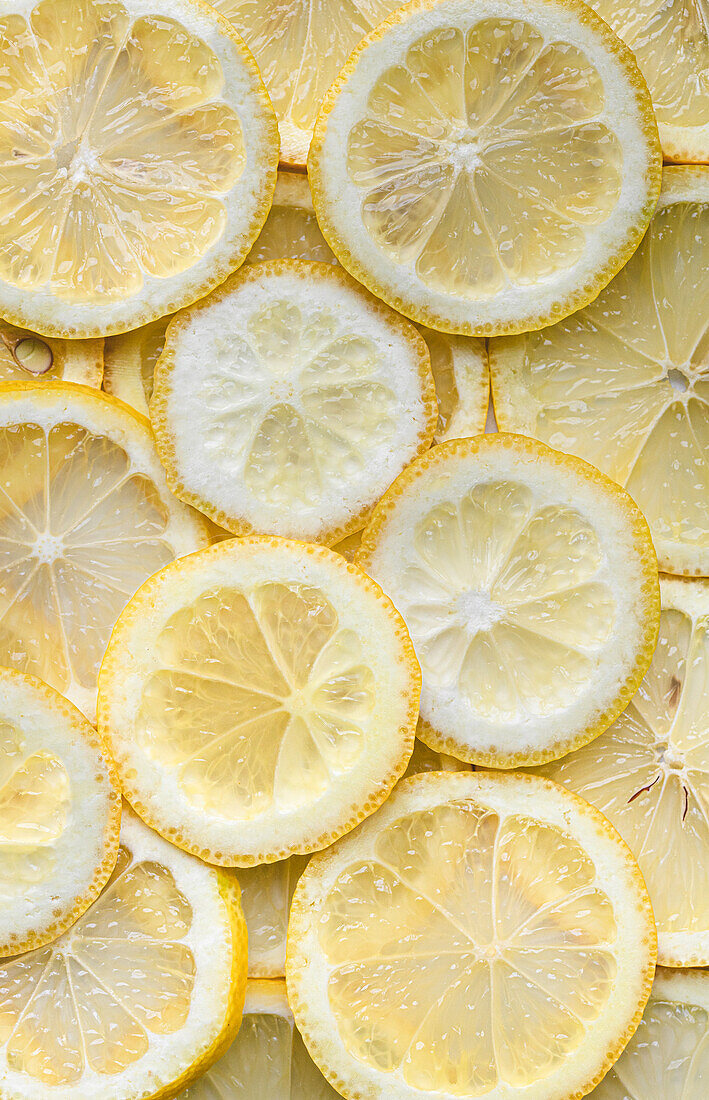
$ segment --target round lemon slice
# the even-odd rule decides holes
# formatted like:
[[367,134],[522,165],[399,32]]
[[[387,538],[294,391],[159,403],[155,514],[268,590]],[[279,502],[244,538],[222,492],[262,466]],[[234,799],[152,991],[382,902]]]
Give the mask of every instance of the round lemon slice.
[[657,635],[659,608],[657,565],[647,525],[629,495],[591,467],[522,437],[497,434],[443,443],[405,470],[380,502],[364,535],[356,561],[387,591],[407,623],[423,672],[420,736],[433,748],[471,762],[507,768],[556,758],[593,739],[614,720],[632,698],[650,662]]
[[709,168],[667,168],[658,208],[644,241],[624,269],[590,306],[565,321],[536,334],[490,341],[494,405],[501,429],[533,435],[559,449],[580,455],[626,487],[648,519],[661,568],[672,573],[709,575],[709,199]]
[[609,823],[586,803],[555,785],[530,776],[441,772],[402,782],[383,809],[353,834],[312,859],[295,891],[288,933],[287,986],[295,1021],[314,1060],[337,1090],[349,1100],[450,1100],[483,1096],[490,1100],[566,1100],[586,1094],[615,1060],[639,1022],[651,988],[655,956],[655,933],[650,903],[636,862]]
[[60,380],[80,383],[95,388],[100,388],[103,377],[104,349],[102,340],[66,340],[59,338],[45,338],[27,330],[18,328],[0,319],[0,382],[37,380],[54,381]]
[[65,1100],[90,1100],[110,1096],[112,1100],[167,1100],[205,1070],[230,1042],[239,1026],[246,985],[246,931],[236,889],[221,873],[168,844],[125,809],[117,865],[103,893],[69,931],[53,944],[0,963],[0,1095],[15,1100],[36,1100],[56,1095]]
[[164,568],[141,588],[117,623],[100,675],[99,729],[112,749],[126,796],[145,820],[172,841],[215,864],[248,866],[308,853],[330,843],[379,807],[403,772],[412,753],[420,690],[420,673],[407,631],[396,609],[375,583],[332,551],[305,544],[267,537],[225,541]]
[[3,100],[0,110],[0,315],[49,336],[87,337],[125,331],[194,301],[222,281],[244,259],[265,220],[274,188],[278,153],[277,121],[253,59],[229,23],[202,0],[17,0],[3,5],[0,24],[4,52],[0,67]]
[[245,268],[207,299],[171,322],[156,372],[150,412],[160,456],[175,494],[236,535],[260,532],[331,543],[362,527],[376,502],[407,463],[430,447],[437,420],[437,406],[427,347],[414,326],[377,301],[340,269],[324,264],[282,259]]
[[661,155],[650,97],[630,51],[586,5],[573,0],[494,0],[483,6],[464,0],[413,0],[373,31],[355,50],[327,96],[317,122],[308,163],[314,202],[321,229],[341,263],[371,290],[405,315],[436,329],[482,336],[537,328],[570,313],[592,300],[639,244],[655,205],[660,184]]
[[660,962],[669,966],[709,965],[709,885],[699,870],[709,862],[709,721],[706,693],[709,682],[709,582],[662,579],[662,608],[659,639],[651,666],[630,705],[597,741],[544,768],[544,774],[580,794],[604,813],[629,844],[639,862],[651,896],[657,924]]
[[73,706],[42,682],[12,670],[0,669],[0,898],[0,957],[15,954],[40,946],[57,937],[95,900],[111,874],[117,855],[121,807],[114,767],[95,731]]
[[705,1100],[707,1079],[707,1033],[709,1029],[709,975],[704,971],[674,972],[658,967],[649,1002],[640,1025],[621,1056],[602,1082],[590,1095],[588,1100],[649,1100],[656,1097],[665,1100]]
[[68,697],[91,718],[94,713],[98,669],[115,620],[130,596],[149,575],[174,558],[204,545],[208,539],[201,519],[170,495],[147,423],[126,406],[98,392],[70,383],[12,383],[0,388],[0,663],[40,677]]

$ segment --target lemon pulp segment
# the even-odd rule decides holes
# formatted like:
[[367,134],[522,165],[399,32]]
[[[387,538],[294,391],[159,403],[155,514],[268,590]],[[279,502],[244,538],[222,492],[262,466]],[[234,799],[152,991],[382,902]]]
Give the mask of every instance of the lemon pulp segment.
[[299,877],[307,863],[307,857],[293,856],[288,859],[273,863],[235,869],[226,873],[236,878],[241,888],[241,901],[248,930],[249,948],[249,978],[280,978],[285,972],[286,934],[291,901]]

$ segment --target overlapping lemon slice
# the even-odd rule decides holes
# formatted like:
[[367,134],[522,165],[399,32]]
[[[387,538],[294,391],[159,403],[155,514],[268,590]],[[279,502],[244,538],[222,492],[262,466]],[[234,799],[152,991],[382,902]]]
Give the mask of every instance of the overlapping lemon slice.
[[145,417],[149,417],[149,403],[152,396],[155,366],[164,346],[166,331],[171,317],[159,319],[130,332],[111,337],[105,341],[104,364],[104,390],[130,405]]
[[628,704],[649,664],[658,630],[659,602],[657,566],[646,522],[629,496],[592,467],[523,437],[494,434],[440,444],[410,466],[384,495],[364,533],[356,561],[382,585],[404,617],[421,663],[423,679],[420,736],[433,748],[471,762],[507,768],[556,758],[599,735]]
[[101,336],[137,326],[199,298],[242,262],[265,220],[274,186],[278,152],[277,122],[253,59],[227,21],[200,0],[39,0],[35,3],[9,0],[0,13],[2,103],[0,107],[0,313],[16,324],[59,337]]
[[34,382],[3,385],[0,397],[0,663],[36,675],[71,699],[91,718],[94,712],[98,669],[114,623],[129,597],[149,575],[166,563],[207,543],[203,521],[169,493],[147,423],[128,407],[98,392],[68,382]]
[[416,0],[392,14],[356,48],[326,98],[316,126],[308,164],[316,212],[323,234],[343,265],[367,287],[404,314],[433,328],[472,335],[527,331],[569,314],[594,298],[637,247],[653,211],[660,184],[661,154],[650,96],[630,51],[586,5],[573,0],[497,0],[483,7],[464,0]]
[[709,681],[709,582],[662,579],[662,616],[658,644],[650,667],[637,694],[624,712],[597,741],[546,767],[542,773],[573,790],[599,808],[618,829],[638,859],[651,895],[658,929],[660,963],[671,966],[709,965],[709,885],[702,870],[709,860],[709,711],[706,704]]
[[36,379],[51,381],[61,380],[75,382],[100,389],[103,376],[103,340],[70,341],[58,338],[45,338],[0,320],[0,382],[25,381]]
[[599,813],[561,788],[531,776],[439,772],[405,780],[382,809],[353,834],[312,859],[295,891],[288,934],[287,985],[296,1023],[311,1054],[330,1082],[349,1100],[368,1097],[390,1100],[449,1100],[484,1096],[490,1100],[566,1100],[586,1094],[615,1060],[638,1023],[649,994],[654,970],[655,934],[651,907],[640,872],[625,844]]
[[310,188],[307,178],[303,173],[279,171],[272,205],[265,224],[247,259],[246,263],[257,263],[286,258],[291,258],[336,264],[334,255],[322,235],[315,216]]
[[431,445],[438,413],[427,347],[415,327],[375,299],[341,269],[325,264],[283,259],[244,268],[215,293],[171,322],[157,367],[150,411],[160,455],[174,493],[235,534],[261,532],[331,543],[362,527],[377,500],[405,465]]
[[145,820],[169,839],[215,864],[244,866],[273,861],[323,848],[379,807],[405,769],[412,752],[420,690],[420,671],[402,619],[378,586],[334,552],[304,543],[256,537],[225,541],[167,566],[141,588],[117,623],[101,672],[98,725],[116,760],[125,795]]
[[167,1100],[207,1068],[231,1040],[239,1026],[246,985],[246,930],[235,886],[226,882],[223,874],[168,844],[125,809],[117,865],[103,893],[67,933],[50,945],[0,963],[0,1094],[13,1100],[33,1100],[56,1095],[65,1100],[92,1100],[109,1096],[114,1100]]
[[94,730],[72,705],[40,681],[11,670],[0,668],[0,899],[0,957],[38,947],[58,936],[94,901],[111,874],[116,860],[120,819],[120,799],[114,767]]

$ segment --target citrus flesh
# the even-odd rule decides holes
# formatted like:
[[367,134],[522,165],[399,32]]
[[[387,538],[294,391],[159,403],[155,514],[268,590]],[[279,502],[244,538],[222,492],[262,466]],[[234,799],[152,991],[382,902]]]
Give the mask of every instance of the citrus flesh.
[[18,328],[0,320],[0,382],[26,381],[36,379],[51,381],[63,380],[100,388],[103,377],[103,340],[69,341],[58,338],[46,339],[25,329]]

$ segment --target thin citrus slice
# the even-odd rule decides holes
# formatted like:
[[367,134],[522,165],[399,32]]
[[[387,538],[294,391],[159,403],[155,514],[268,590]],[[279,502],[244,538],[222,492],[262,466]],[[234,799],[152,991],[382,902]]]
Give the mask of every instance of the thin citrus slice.
[[602,815],[560,787],[531,776],[439,772],[405,780],[381,810],[353,834],[311,860],[295,891],[288,933],[287,985],[296,1023],[311,1054],[329,1081],[349,1100],[449,1100],[485,1096],[487,1100],[563,1100],[584,1095],[613,1063],[639,1022],[651,988],[656,946],[651,907],[640,872],[630,852]]
[[150,574],[175,557],[205,545],[206,534],[202,520],[169,494],[147,423],[125,405],[93,390],[68,382],[11,383],[0,388],[0,466],[0,663],[36,675],[63,693],[91,718],[94,713],[98,669],[114,623],[129,597]]
[[494,405],[501,429],[533,435],[559,449],[581,455],[628,489],[647,517],[662,570],[675,573],[709,575],[709,243],[709,168],[666,168],[659,206],[643,243],[624,269],[592,304],[569,319],[539,333],[490,341]]
[[440,444],[406,470],[384,496],[365,531],[356,561],[382,585],[405,619],[423,671],[420,737],[435,749],[472,762],[507,768],[554,759],[595,738],[614,720],[632,698],[650,662],[657,635],[659,612],[657,565],[647,525],[630,497],[594,468],[523,437],[495,434]]
[[357,47],[328,94],[317,122],[308,163],[314,203],[323,234],[343,265],[378,296],[409,317],[437,329],[474,335],[526,331],[565,316],[592,300],[635,250],[650,220],[660,186],[661,154],[650,96],[630,51],[588,7],[577,0],[497,0],[483,7],[464,0],[415,0],[389,17]]
[[439,413],[434,439],[435,444],[451,439],[477,435],[484,431],[488,409],[490,388],[488,362],[485,341],[481,339],[442,333],[420,326],[420,331],[428,347],[435,386]]
[[438,414],[426,343],[412,325],[371,296],[338,267],[305,261],[278,260],[245,268],[204,301],[171,321],[156,372],[150,411],[159,453],[174,493],[235,534],[266,533],[331,543],[362,527],[377,500],[405,465],[431,445]]
[[64,380],[100,388],[103,376],[103,340],[66,340],[58,338],[48,339],[0,320],[0,382],[27,381],[35,378],[50,381]]
[[93,727],[62,697],[40,681],[11,670],[0,668],[0,913],[0,957],[41,946],[65,931],[99,894],[113,870],[117,853],[121,806],[114,767]]
[[701,870],[709,864],[709,712],[707,708],[707,686],[709,682],[709,582],[662,579],[662,609],[659,638],[653,661],[636,696],[616,722],[592,744],[544,768],[542,773],[573,790],[600,809],[623,836],[637,857],[651,896],[658,929],[660,963],[670,966],[709,965],[709,884]]
[[163,569],[142,587],[118,621],[100,673],[99,729],[114,753],[125,795],[149,824],[179,845],[216,864],[249,866],[319,849],[352,828],[380,805],[405,769],[412,752],[420,690],[420,672],[403,620],[378,585],[331,550],[287,540],[255,537],[222,542]]
[[0,963],[0,1096],[13,1100],[36,1100],[58,1095],[63,1100],[167,1100],[206,1069],[230,1042],[239,1026],[246,985],[246,930],[236,890],[221,873],[168,844],[124,810],[118,862],[106,888],[86,913],[56,943]]
[[111,337],[105,341],[104,364],[104,390],[130,405],[145,417],[149,417],[149,403],[152,395],[155,366],[164,346],[166,332],[171,316],[157,320],[130,332]]
[[253,59],[228,22],[201,0],[23,0],[9,0],[0,13],[2,103],[0,107],[0,313],[14,323],[52,336],[101,336],[135,327],[200,298],[242,262],[265,220],[275,184],[278,146],[277,121]]
[[704,0],[649,0],[640,4],[625,0],[590,0],[591,5],[632,49],[651,93],[665,159],[673,161],[706,163],[709,159],[709,22]]
[[246,263],[257,263],[286,258],[290,258],[337,264],[336,259],[321,233],[315,215],[309,183],[306,176],[302,173],[279,171],[272,205],[265,225],[247,258]]
[[704,971],[674,972],[658,968],[650,997],[642,1021],[620,1058],[601,1083],[590,1095],[588,1100],[689,1100],[705,1100],[709,1075],[709,975]]

